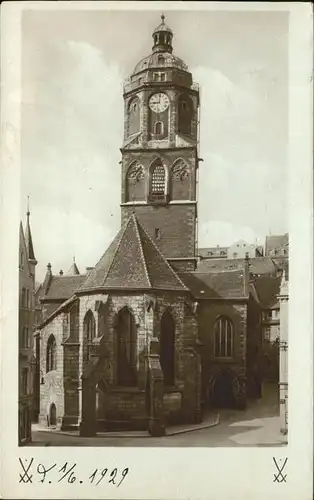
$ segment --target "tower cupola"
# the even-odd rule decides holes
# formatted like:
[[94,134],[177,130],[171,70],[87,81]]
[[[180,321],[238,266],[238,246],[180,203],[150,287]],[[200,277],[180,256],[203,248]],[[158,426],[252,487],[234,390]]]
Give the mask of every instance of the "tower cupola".
[[153,53],[160,52],[166,52],[171,54],[173,50],[172,45],[173,32],[165,23],[165,17],[163,13],[161,16],[161,23],[155,29],[152,36],[154,41],[154,45],[152,49]]

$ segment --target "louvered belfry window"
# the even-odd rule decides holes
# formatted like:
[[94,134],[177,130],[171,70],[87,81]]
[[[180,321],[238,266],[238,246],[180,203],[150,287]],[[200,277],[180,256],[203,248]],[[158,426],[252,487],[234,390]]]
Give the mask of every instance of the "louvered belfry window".
[[153,200],[163,200],[165,197],[166,179],[165,170],[164,166],[160,163],[159,163],[155,165],[152,171],[151,186],[151,196]]

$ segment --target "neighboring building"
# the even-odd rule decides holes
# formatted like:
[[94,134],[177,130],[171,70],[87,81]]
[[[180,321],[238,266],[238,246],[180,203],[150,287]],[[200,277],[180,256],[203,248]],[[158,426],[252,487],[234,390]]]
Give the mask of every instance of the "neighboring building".
[[251,259],[254,258],[263,257],[263,247],[259,245],[249,244],[243,240],[239,240],[239,241],[235,243],[228,247],[220,247],[218,244],[216,247],[202,248],[198,249],[198,255],[200,260],[207,259],[243,259],[247,257]]
[[255,285],[262,309],[262,330],[263,340],[273,342],[279,338],[280,314],[280,306],[278,298],[280,290],[281,276],[276,277],[270,276],[260,276],[255,281]]
[[265,256],[274,257],[284,257],[289,258],[289,237],[288,233],[281,235],[270,235],[266,237],[265,248]]
[[280,307],[280,370],[279,381],[280,403],[280,410],[281,432],[283,435],[287,435],[288,431],[288,313],[289,291],[289,282],[285,272],[282,278],[279,297]]
[[233,244],[228,248],[227,255],[227,259],[243,259],[247,257],[251,259],[258,257],[262,257],[263,255],[261,247],[253,244],[249,244],[243,240],[239,240]]
[[[204,272],[217,271],[215,272],[237,269],[243,269],[243,267],[246,259],[201,259],[198,265],[198,269],[200,272]],[[255,277],[262,276],[277,276],[280,271],[275,263],[271,258],[267,257],[259,257],[255,258],[249,259],[250,270],[250,274]]]
[[[127,428],[148,429],[152,435],[163,435],[168,424],[199,422],[206,408],[223,406],[245,408],[248,394],[259,397],[260,382],[255,369],[261,344],[260,307],[254,284],[250,276],[249,259],[242,259],[228,269],[209,269],[204,265],[214,261],[210,259],[199,262],[196,249],[198,148],[199,90],[184,62],[172,54],[172,31],[163,20],[153,33],[153,52],[138,63],[124,87],[125,114],[124,141],[122,149],[121,228],[96,265],[83,276],[72,270],[70,275],[54,276],[49,264],[44,282],[37,290],[41,319],[37,331],[38,388],[39,422],[65,429],[79,428],[82,435],[94,435],[98,430]],[[267,273],[276,273],[276,268],[269,258]]]
[[198,255],[200,259],[218,259],[216,258],[222,259],[227,258],[228,252],[228,247],[220,247],[218,244],[216,247],[202,248],[198,249]]
[[18,407],[19,429],[19,446],[31,441],[31,423],[33,416],[33,382],[34,372],[33,339],[34,305],[35,271],[37,261],[35,257],[29,220],[30,214],[28,210],[26,226],[24,234],[22,223],[20,223],[19,246],[19,396]]

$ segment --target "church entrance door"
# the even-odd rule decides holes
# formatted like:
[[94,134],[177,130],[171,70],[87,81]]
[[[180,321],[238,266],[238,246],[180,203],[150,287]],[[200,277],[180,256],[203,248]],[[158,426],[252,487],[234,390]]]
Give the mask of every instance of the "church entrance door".
[[213,393],[214,399],[214,406],[221,408],[230,408],[234,407],[235,402],[234,398],[233,385],[233,377],[228,373],[224,372],[219,375],[216,380],[214,384],[214,389]]
[[49,414],[49,425],[52,426],[56,426],[57,424],[56,411],[56,407],[54,403],[52,403],[50,407]]

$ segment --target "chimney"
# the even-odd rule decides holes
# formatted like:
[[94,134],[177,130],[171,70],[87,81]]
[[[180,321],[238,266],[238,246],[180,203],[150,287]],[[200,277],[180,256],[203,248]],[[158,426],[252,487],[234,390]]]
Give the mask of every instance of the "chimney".
[[51,265],[52,264],[48,263],[47,268],[47,270],[45,278],[43,284],[44,292],[46,295],[48,291],[51,283],[52,277]]

